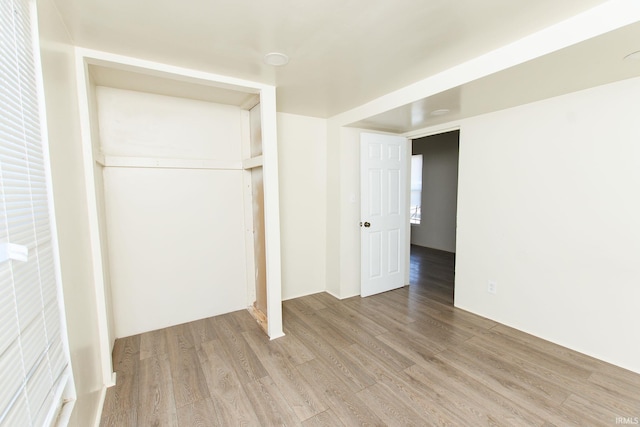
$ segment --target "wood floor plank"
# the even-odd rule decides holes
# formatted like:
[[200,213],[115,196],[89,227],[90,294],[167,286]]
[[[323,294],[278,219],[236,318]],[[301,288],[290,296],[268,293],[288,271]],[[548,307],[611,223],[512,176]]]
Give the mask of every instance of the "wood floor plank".
[[621,423],[616,423],[616,418],[620,416],[620,412],[611,411],[595,402],[588,400],[576,395],[572,395],[561,405],[566,408],[570,408],[576,412],[581,414],[581,420],[584,425],[615,425]]
[[178,426],[176,406],[173,393],[173,388],[171,368],[167,354],[160,355],[147,358],[140,361],[140,383],[145,385],[139,388],[139,402],[137,410],[138,425],[145,426]]
[[233,323],[228,320],[229,315],[217,317],[216,322],[219,332],[219,346],[226,352],[230,362],[236,372],[240,381],[244,384],[258,379],[267,376],[268,374],[263,365],[259,359],[242,336],[243,331],[233,326]]
[[328,409],[321,413],[304,421],[301,425],[304,427],[341,427],[339,426],[347,427],[342,422],[335,414],[332,410]]
[[168,358],[172,375],[173,391],[176,406],[179,408],[185,405],[190,404],[209,397],[209,390],[197,356],[194,338],[188,325],[179,325],[167,329]]
[[[466,358],[464,354],[452,348],[436,356],[441,361],[462,372],[470,378],[498,395],[508,397],[509,401],[532,413],[536,413],[544,419],[559,422],[564,425],[573,425],[579,418],[579,414],[571,411],[563,411],[559,407],[565,396],[568,397],[568,392],[552,386],[538,378],[518,378],[515,371],[513,377],[496,369],[491,364],[475,363],[476,358]],[[552,399],[557,400],[559,396],[564,397],[559,402]]]
[[103,405],[103,414],[105,414],[102,420],[104,426],[131,425],[136,425],[137,421],[137,410],[130,411],[129,406],[138,406],[139,398],[138,391],[139,383],[140,341],[140,336],[138,335],[119,340],[114,344],[113,359],[113,363],[116,374],[117,381],[116,385],[107,389],[107,391]]
[[168,350],[178,348],[182,349],[193,348],[195,347],[195,340],[193,335],[192,330],[191,324],[181,324],[172,326],[165,329],[165,333],[166,337]]
[[432,285],[426,290],[420,290],[416,292],[411,292],[412,296],[419,295],[423,296],[431,302],[432,306],[436,306],[437,303],[443,306],[447,306],[453,304],[454,297],[451,289],[448,289],[451,293],[444,294],[441,292],[447,288],[438,283],[434,280],[431,281]]
[[357,393],[356,396],[365,403],[371,412],[383,421],[385,425],[392,426],[420,426],[424,424],[424,420],[412,407],[407,404],[382,383],[377,383]]
[[128,337],[115,341],[112,357],[114,370],[117,372],[124,371],[131,372],[137,368],[137,366],[133,366],[140,358],[140,347],[141,335],[137,335]]
[[213,323],[211,318],[206,318],[191,322],[185,326],[189,327],[188,328],[193,340],[194,347],[198,348],[203,343],[213,340],[219,339],[215,327],[212,323]]
[[300,315],[307,316],[311,316],[315,315],[318,310],[327,308],[327,306],[322,303],[312,295],[308,295],[303,297],[289,300],[283,302],[283,304],[294,310]]
[[310,295],[309,294],[308,298],[315,300],[317,304],[321,304],[321,306],[314,306],[314,310],[320,310],[326,307],[332,307],[340,305],[340,300],[336,298],[328,293],[324,292],[314,294]]
[[316,293],[299,298],[295,298],[305,302],[312,310],[317,311],[326,308],[332,304],[327,305],[324,301],[331,301],[335,298],[328,294],[324,293]]
[[415,319],[406,316],[399,312],[394,310],[380,302],[368,298],[355,297],[344,300],[344,304],[363,315],[374,319],[383,327],[388,330],[392,328],[401,328],[408,323],[415,321]]
[[140,358],[144,359],[164,354],[167,352],[166,331],[162,329],[143,333],[140,338]]
[[[357,324],[348,323],[336,316],[326,315],[325,321],[331,324],[338,330],[342,331],[344,335],[349,337],[353,341],[362,345],[372,352],[377,353],[389,363],[395,365],[396,369],[400,370],[412,365],[412,361],[396,350],[374,336],[368,333]],[[321,309],[320,314],[326,311]]]
[[169,351],[169,358],[171,366],[174,391],[174,397],[178,408],[184,405],[192,403],[209,397],[210,395],[195,349],[191,348],[178,352]]
[[299,365],[315,358],[317,356],[310,350],[294,335],[290,334],[280,338],[277,341],[284,354],[293,365]]
[[314,352],[317,358],[321,358],[329,368],[340,372],[340,374],[346,381],[353,391],[358,391],[373,384],[375,380],[369,373],[347,359],[343,358],[340,349],[345,348],[343,344],[337,348],[332,345],[332,335],[328,336],[324,335],[324,330],[320,334],[297,317],[291,316],[286,331],[290,331],[294,335],[309,349]]
[[326,309],[318,310],[319,314],[328,316],[327,319],[331,319],[346,325],[352,326],[372,336],[376,336],[389,331],[386,328],[380,325],[377,318],[370,318],[352,309],[347,304],[343,304],[338,307],[327,307]]
[[325,318],[316,312],[310,312],[303,308],[301,308],[300,302],[296,300],[288,300],[283,305],[283,317],[286,321],[287,317],[293,317],[297,318],[297,322],[304,324],[315,333],[322,336],[328,336],[332,337],[332,345],[335,347],[345,347],[354,343],[353,339],[346,335],[340,330],[336,329],[333,325],[327,323]]
[[454,346],[467,340],[475,335],[463,329],[439,321],[429,316],[425,316],[407,325],[405,329],[422,335],[432,342],[434,342],[446,347],[450,346]]
[[410,307],[410,302],[408,298],[408,291],[404,288],[399,288],[392,292],[388,292],[367,297],[373,301],[383,306],[388,307],[387,310],[392,310],[415,321],[415,319],[410,315],[415,314],[419,314],[421,313],[415,309],[418,307]]
[[606,373],[599,371],[594,372],[588,379],[589,386],[594,385],[598,391],[614,397],[616,399],[625,400],[631,404],[635,404],[640,409],[640,376],[629,371],[618,369],[614,370],[610,367],[606,369]]
[[380,335],[376,338],[402,354],[415,363],[426,360],[431,356],[445,350],[447,348],[440,343],[437,343],[427,339],[423,335],[410,331],[405,328],[397,328],[385,334]]
[[445,304],[431,299],[419,291],[414,290],[415,286],[410,286],[406,296],[402,297],[407,299],[406,304],[413,304],[419,306],[419,313],[423,313],[443,322],[451,324],[470,331],[478,333],[496,326],[497,322],[454,307],[452,304]]
[[463,420],[463,425],[527,426],[536,425],[542,425],[544,419],[514,404],[507,397],[495,392],[467,375],[442,362],[434,356],[429,362],[417,364],[403,371],[409,376],[413,382],[421,383],[424,388],[431,390],[443,398],[442,402],[443,406]]
[[556,404],[560,404],[568,398],[571,393],[569,388],[550,381],[543,377],[531,372],[492,353],[470,344],[463,343],[459,346],[450,349],[445,353],[441,353],[440,356],[453,358],[486,374],[482,378],[489,383],[498,383],[512,389],[516,386],[519,391],[525,394],[532,400],[539,398],[545,399]]
[[[607,363],[558,345],[552,343],[517,330],[506,325],[496,324],[491,331],[502,335],[536,350],[552,355],[563,361],[580,366],[590,371],[601,371],[612,365],[607,364]],[[619,372],[621,368],[614,367],[613,371]]]
[[[232,319],[239,331],[243,332],[248,331],[254,329],[257,322],[255,318],[250,314],[248,310],[242,310],[231,313],[230,312],[228,316],[224,316],[226,320]],[[212,318],[213,321],[217,318]]]
[[387,375],[378,370],[378,382],[385,385],[390,389],[401,399],[409,403],[414,410],[420,414],[425,421],[425,425],[448,426],[457,426],[466,425],[468,420],[460,416],[460,412],[456,409],[450,400],[427,385],[408,374],[404,371],[393,375]]
[[300,374],[296,366],[289,362],[284,353],[276,342],[271,342],[263,334],[257,331],[244,332],[243,335],[253,350],[258,355],[269,375],[298,417],[300,421],[304,420],[321,412],[327,409],[323,401],[305,379]]
[[214,408],[215,406],[210,398],[206,398],[201,400],[191,403],[177,409],[177,415],[178,425],[182,426],[205,427],[225,427],[225,425],[220,422]]
[[108,413],[103,411],[100,422],[99,427],[135,427],[139,425],[137,415],[137,408],[129,408],[125,411],[111,412]]
[[385,425],[375,414],[372,414],[367,405],[362,402],[337,375],[318,359],[314,359],[299,366],[298,368],[302,375],[315,389],[320,391],[335,414],[347,425]]
[[339,350],[344,360],[349,360],[354,365],[359,366],[362,371],[366,373],[377,381],[382,377],[390,375],[395,375],[405,368],[398,368],[398,365],[389,361],[386,357],[381,356],[378,352],[373,351],[362,345],[357,343],[347,348]]
[[300,421],[286,399],[284,397],[271,377],[267,376],[245,385],[245,391],[256,414],[258,419],[262,425],[293,426],[299,425]]
[[438,321],[455,327],[460,330],[468,332],[474,335],[480,335],[494,327],[497,323],[488,319],[480,317],[459,309],[455,309],[452,307],[446,307],[446,309],[439,308],[435,309],[425,303],[425,307],[424,311],[432,318]]
[[480,336],[472,338],[468,342],[473,342],[486,348],[501,348],[509,351],[509,353],[537,365],[571,378],[587,379],[591,375],[591,371],[579,365],[568,362],[548,352],[538,350],[533,347],[492,330]]
[[131,411],[131,407],[137,407],[139,400],[139,382],[138,378],[139,372],[139,367],[137,363],[131,366],[132,370],[120,371],[117,375],[117,381],[116,385],[107,389],[103,406],[103,417],[104,425],[136,425],[137,419],[137,415],[136,411]]
[[204,342],[198,352],[198,358],[201,364],[203,374],[211,396],[210,399],[217,422],[222,426],[239,425],[256,425],[259,421],[239,379],[238,371],[234,367],[219,340]]

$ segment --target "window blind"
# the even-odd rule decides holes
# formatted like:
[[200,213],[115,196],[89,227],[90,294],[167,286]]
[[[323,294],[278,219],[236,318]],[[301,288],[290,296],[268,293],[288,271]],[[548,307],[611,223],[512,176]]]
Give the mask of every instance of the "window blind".
[[[33,38],[32,3],[28,0],[0,0],[0,255],[0,383],[0,426],[40,426],[51,422],[56,410],[61,405],[61,396],[70,374],[68,358],[64,345],[53,247],[46,174],[40,116],[40,92],[38,88],[38,69],[35,55],[37,51]],[[18,254],[26,248],[26,258]]]

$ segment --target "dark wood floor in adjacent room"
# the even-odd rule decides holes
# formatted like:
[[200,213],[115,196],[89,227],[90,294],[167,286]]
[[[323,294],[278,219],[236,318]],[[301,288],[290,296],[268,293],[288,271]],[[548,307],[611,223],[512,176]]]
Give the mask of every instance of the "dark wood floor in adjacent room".
[[399,426],[564,425],[615,426],[618,417],[640,417],[640,376],[453,307],[454,254],[412,246],[411,286],[367,298],[355,297],[340,301],[325,293],[284,301],[284,337],[270,342],[245,310],[118,340],[114,350],[114,368],[117,372],[117,385],[107,391],[101,426],[219,426],[324,425],[329,426],[378,425]]

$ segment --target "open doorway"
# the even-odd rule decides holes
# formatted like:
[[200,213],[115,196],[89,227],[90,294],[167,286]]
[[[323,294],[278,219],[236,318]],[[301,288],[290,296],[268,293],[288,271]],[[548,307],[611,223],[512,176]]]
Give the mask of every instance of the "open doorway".
[[432,299],[453,306],[456,239],[457,197],[458,181],[459,130],[455,130],[412,140],[412,159],[410,216],[411,238],[410,261],[410,279],[411,291],[419,292]]

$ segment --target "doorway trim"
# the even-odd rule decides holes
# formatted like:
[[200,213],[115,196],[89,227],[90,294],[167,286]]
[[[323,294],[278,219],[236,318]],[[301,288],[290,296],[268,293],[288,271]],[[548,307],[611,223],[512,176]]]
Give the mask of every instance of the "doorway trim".
[[[451,132],[458,131],[458,165],[459,165],[460,148],[461,144],[462,126],[459,122],[449,122],[442,125],[438,125],[428,128],[405,133],[404,136],[411,141],[410,154],[411,156],[413,153],[413,141],[417,139],[438,135]],[[457,225],[457,219],[459,208],[459,182],[460,170],[458,166],[458,181],[456,188],[457,193],[456,198],[456,253],[457,253],[458,240]],[[408,262],[410,265],[410,252],[411,238],[409,235]],[[410,181],[407,185],[407,190],[410,195]],[[454,275],[454,292],[455,290],[455,277]],[[455,304],[455,292],[454,294],[454,306]],[[409,228],[409,233],[411,232]]]

